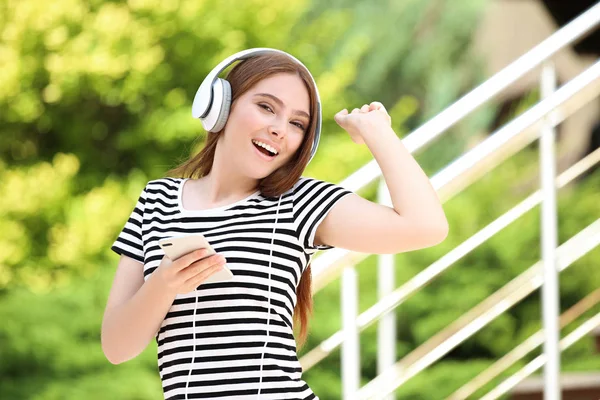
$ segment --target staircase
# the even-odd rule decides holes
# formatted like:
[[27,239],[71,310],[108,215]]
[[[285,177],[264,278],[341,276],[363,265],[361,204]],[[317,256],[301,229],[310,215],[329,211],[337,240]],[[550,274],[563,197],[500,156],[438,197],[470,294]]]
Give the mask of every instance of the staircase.
[[[596,373],[562,373],[560,384],[562,390],[563,398],[571,400],[596,400],[600,399],[600,372]],[[540,378],[535,378],[528,378],[517,384],[511,392],[511,400],[543,400],[543,383]],[[595,349],[600,359],[600,325],[591,332],[595,339]],[[589,302],[597,303],[600,296],[600,288],[586,298]],[[580,312],[590,308],[583,304],[585,300],[578,304]],[[572,318],[566,319],[565,317],[564,325],[570,322]],[[561,327],[563,326],[562,319],[561,321]],[[577,305],[572,308],[573,311]]]
[[[561,375],[560,385],[562,389],[562,394],[565,399],[572,400],[596,400],[600,399],[600,373],[579,373],[577,374],[565,374]],[[512,392],[511,400],[543,400],[543,381],[538,378],[528,378],[516,386]]]
[[[541,188],[514,207],[430,265],[400,287],[394,287],[393,255],[378,255],[379,301],[359,315],[357,309],[358,285],[355,265],[369,255],[335,248],[321,254],[312,261],[314,293],[341,276],[342,319],[343,328],[304,355],[300,361],[305,372],[342,346],[342,388],[344,399],[393,399],[393,393],[407,381],[448,353],[538,288],[542,289],[544,332],[537,332],[448,398],[453,400],[466,399],[537,347],[543,345],[544,352],[518,372],[495,387],[484,399],[496,399],[509,393],[512,399],[561,399],[561,388],[566,399],[600,399],[600,376],[577,374],[560,374],[559,353],[592,332],[598,332],[600,313],[594,315],[559,341],[560,330],[600,302],[600,289],[589,295],[558,318],[558,274],[600,244],[600,213],[595,221],[558,247],[557,232],[556,192],[600,162],[600,148],[556,176],[554,159],[555,127],[580,108],[600,95],[600,60],[576,77],[557,89],[552,58],[558,51],[582,39],[600,25],[600,2],[588,10],[406,137],[403,142],[412,153],[423,150],[426,146],[476,109],[490,100],[534,68],[541,68],[540,83],[542,100],[495,132],[433,176],[430,181],[443,201],[447,201],[526,146],[539,139]],[[394,360],[396,335],[393,311],[417,291],[457,264],[465,256],[537,205],[542,207],[542,259],[461,317],[400,360]],[[378,325],[378,377],[360,388],[359,333],[376,321]],[[392,205],[379,167],[373,160],[339,184],[355,192],[379,180],[379,202]],[[543,380],[527,376],[544,367]]]

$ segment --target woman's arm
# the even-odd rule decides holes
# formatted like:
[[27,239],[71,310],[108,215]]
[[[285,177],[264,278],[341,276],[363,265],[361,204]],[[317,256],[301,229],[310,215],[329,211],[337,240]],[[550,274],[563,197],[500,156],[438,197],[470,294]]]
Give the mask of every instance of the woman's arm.
[[355,109],[350,115],[344,110],[336,115],[336,120],[351,136],[356,143],[366,143],[381,169],[392,199],[393,208],[368,201],[356,195],[346,196],[337,203],[319,226],[315,235],[315,242],[367,253],[397,253],[432,246],[444,240],[448,232],[448,223],[438,197],[427,176],[390,126],[389,116],[381,104],[374,102],[369,106],[365,105],[361,110]]
[[143,264],[126,256],[121,256],[113,284],[109,296],[102,323],[101,337],[102,349],[108,360],[115,365],[133,359],[142,352],[156,335],[162,323],[176,296],[165,289],[163,284],[152,274],[145,283],[143,277]]

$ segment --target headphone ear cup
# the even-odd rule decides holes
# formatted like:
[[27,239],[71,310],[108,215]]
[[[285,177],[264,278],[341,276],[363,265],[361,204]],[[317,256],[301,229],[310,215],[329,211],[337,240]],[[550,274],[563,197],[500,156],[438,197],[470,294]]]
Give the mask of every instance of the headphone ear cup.
[[208,132],[218,132],[223,128],[227,120],[231,98],[231,90],[229,82],[223,79],[217,78],[213,83],[211,90],[212,90],[212,98],[207,115],[200,119],[204,128]]
[[222,99],[220,110],[214,128],[210,131],[217,132],[223,129],[227,121],[230,109],[231,103],[231,88],[230,83],[226,80],[218,78],[222,84]]

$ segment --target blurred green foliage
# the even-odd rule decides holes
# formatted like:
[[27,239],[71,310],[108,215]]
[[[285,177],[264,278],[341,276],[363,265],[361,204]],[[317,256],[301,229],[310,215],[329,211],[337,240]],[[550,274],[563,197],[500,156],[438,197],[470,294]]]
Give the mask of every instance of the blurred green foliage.
[[[293,53],[311,69],[320,89],[325,117],[320,150],[305,174],[337,183],[373,158],[365,146],[356,146],[332,119],[333,113],[377,100],[387,105],[396,131],[402,137],[484,79],[480,65],[470,49],[471,36],[485,2],[481,0],[379,2],[347,0],[328,2],[248,0],[244,1],[70,0],[47,2],[32,0],[0,0],[0,215],[0,399],[161,399],[155,343],[136,359],[115,367],[104,358],[100,346],[100,322],[118,258],[108,249],[130,213],[142,187],[200,148],[206,135],[190,114],[191,101],[202,78],[224,57],[248,47],[274,47]],[[396,310],[398,330],[397,357],[402,357],[539,259],[539,213],[537,208],[467,257]],[[397,255],[397,284],[407,280],[525,197],[518,184],[536,175],[537,153],[528,149],[444,205],[452,227],[450,237],[438,247]],[[398,390],[398,399],[438,399],[450,393],[540,327],[539,293],[535,293]],[[430,175],[464,151],[488,127],[495,110],[489,105],[468,118],[417,158]],[[599,173],[562,191],[559,198],[561,243],[598,217],[597,192]],[[592,261],[600,256],[597,248],[561,275],[561,304],[564,310],[600,284],[600,276]],[[340,329],[339,282],[335,282],[315,296],[315,314],[306,351]],[[305,374],[305,378],[322,400],[341,397],[339,351]],[[376,302],[376,258],[370,257],[359,265],[362,311]],[[588,338],[564,353],[563,369],[589,369],[596,365]],[[365,383],[375,376],[376,326],[361,335],[362,375]],[[373,186],[360,194],[374,200]]]

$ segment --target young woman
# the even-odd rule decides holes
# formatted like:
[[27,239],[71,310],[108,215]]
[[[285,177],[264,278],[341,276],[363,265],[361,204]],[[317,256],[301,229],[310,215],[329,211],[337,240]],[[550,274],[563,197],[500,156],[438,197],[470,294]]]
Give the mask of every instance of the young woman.
[[[317,251],[337,247],[368,253],[397,253],[436,245],[446,237],[448,229],[443,209],[427,177],[391,128],[391,120],[382,104],[374,101],[350,112],[345,109],[335,115],[335,121],[349,133],[354,142],[368,146],[382,170],[393,200],[393,208],[373,203],[337,185],[301,176],[318,143],[321,111],[317,89],[308,70],[293,57],[275,50],[250,55],[234,66],[226,78],[231,88],[231,110],[225,110],[224,127],[208,135],[206,145],[199,153],[161,178],[149,181],[139,196],[138,202],[111,249],[121,255],[102,322],[102,349],[114,365],[138,356],[154,337],[158,346],[158,365],[165,399],[317,399],[301,375],[293,328],[299,328],[298,344],[305,340],[311,307],[311,256]],[[195,251],[171,261],[157,244],[159,239],[198,233],[203,234],[218,254],[208,257],[204,251]],[[224,265],[235,275],[229,281],[202,283]]]

